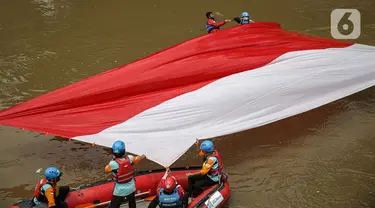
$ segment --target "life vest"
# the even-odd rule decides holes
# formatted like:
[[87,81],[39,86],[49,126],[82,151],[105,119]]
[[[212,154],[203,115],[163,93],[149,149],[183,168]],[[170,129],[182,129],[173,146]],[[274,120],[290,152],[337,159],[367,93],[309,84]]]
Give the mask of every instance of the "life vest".
[[242,18],[240,23],[241,25],[248,24],[250,23],[249,18],[248,16],[246,20],[243,19]]
[[214,150],[213,154],[207,158],[206,159],[206,160],[203,165],[205,165],[207,161],[210,157],[216,157],[217,159],[217,160],[213,165],[212,167],[216,165],[217,163],[218,165],[219,166],[215,169],[211,168],[209,172],[207,173],[211,175],[211,176],[215,176],[222,173],[224,168],[223,165],[223,161],[222,163],[221,157],[218,151],[216,150]]
[[210,32],[214,29],[218,29],[218,28],[210,24],[209,25],[207,20],[206,25],[207,34],[208,33],[212,33]]
[[159,207],[162,208],[184,208],[183,199],[180,199],[180,196],[178,192],[178,187],[181,185],[177,185],[172,194],[167,194],[164,192],[164,188],[161,188],[158,195],[159,195]]
[[112,177],[116,182],[120,184],[124,184],[130,182],[134,177],[134,170],[130,162],[129,156],[128,158],[126,155],[125,160],[121,160],[117,158],[115,160],[119,165],[119,170],[118,168],[117,173],[112,173]]
[[42,189],[43,186],[47,184],[51,185],[51,186],[53,189],[54,193],[56,193],[56,186],[53,185],[47,182],[46,178],[44,178],[40,180],[36,186],[34,190],[34,197],[40,202],[47,202],[47,198],[45,196],[45,191],[43,190]]

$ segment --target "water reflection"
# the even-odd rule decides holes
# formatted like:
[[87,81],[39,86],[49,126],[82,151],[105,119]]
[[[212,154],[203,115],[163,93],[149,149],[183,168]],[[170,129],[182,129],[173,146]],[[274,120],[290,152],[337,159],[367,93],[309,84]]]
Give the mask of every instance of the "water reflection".
[[54,17],[57,13],[55,0],[31,0],[31,3],[36,4],[39,6],[37,9],[42,15],[43,16],[50,17]]

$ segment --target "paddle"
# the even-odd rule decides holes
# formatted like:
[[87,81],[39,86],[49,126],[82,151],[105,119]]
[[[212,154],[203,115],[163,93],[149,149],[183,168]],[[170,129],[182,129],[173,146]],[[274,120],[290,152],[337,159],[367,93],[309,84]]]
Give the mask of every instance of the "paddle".
[[40,169],[36,170],[36,174],[42,174],[42,172],[43,168],[38,168]]
[[157,196],[155,195],[153,196],[152,196],[142,199],[145,201],[151,201]]
[[44,173],[42,172],[43,170],[43,168],[39,168],[38,171],[37,169],[35,173],[39,175],[39,176],[43,178],[44,177]]
[[[220,16],[225,17],[225,15],[220,13],[221,12],[213,12],[216,14]],[[230,21],[234,21],[232,19],[228,19],[230,23]],[[227,18],[226,17],[226,19],[227,19]]]
[[216,14],[220,16],[225,16],[219,12],[213,12]]
[[[111,202],[109,201],[105,201],[107,202],[97,203],[99,204],[88,203],[76,206],[75,208],[93,208],[109,204]],[[147,197],[137,201],[135,202],[147,201],[151,201],[157,196],[155,195],[153,196]],[[136,194],[136,196],[139,196],[150,192],[146,192],[144,193]]]

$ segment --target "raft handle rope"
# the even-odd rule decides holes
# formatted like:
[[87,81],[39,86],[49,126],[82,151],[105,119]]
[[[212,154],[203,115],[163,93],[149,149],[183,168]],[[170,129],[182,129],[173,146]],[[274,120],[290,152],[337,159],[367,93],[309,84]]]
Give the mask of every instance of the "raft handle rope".
[[[82,187],[90,186],[92,184],[83,184],[75,188],[73,188],[70,190],[77,191],[77,195],[80,197],[84,196],[83,195],[83,193],[79,190],[81,190],[81,186]],[[104,177],[107,177],[113,174],[111,173],[108,174]],[[107,180],[109,181],[113,180],[111,179]]]
[[[111,201],[105,201],[107,202],[97,203],[99,204],[94,204],[86,206],[85,207],[85,208],[87,207],[91,208],[92,207],[97,207],[109,204]],[[146,194],[150,194],[150,191],[145,192],[136,194],[135,193],[135,197],[141,196]],[[145,200],[143,199],[139,200],[135,202],[140,202]],[[78,206],[75,207],[77,208],[77,207],[81,208],[82,205],[78,205]]]

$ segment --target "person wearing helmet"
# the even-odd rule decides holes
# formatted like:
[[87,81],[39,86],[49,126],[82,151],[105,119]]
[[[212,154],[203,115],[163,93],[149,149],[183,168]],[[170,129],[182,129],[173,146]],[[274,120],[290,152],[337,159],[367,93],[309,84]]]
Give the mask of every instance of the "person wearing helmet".
[[41,207],[56,208],[67,208],[68,206],[65,199],[68,194],[70,189],[68,186],[64,186],[58,187],[57,182],[59,182],[60,178],[63,174],[55,167],[48,167],[45,171],[44,175],[45,177],[39,181],[34,191],[34,195],[31,203],[34,207],[38,207],[43,208]]
[[211,33],[219,31],[221,26],[225,25],[226,23],[232,21],[227,19],[221,22],[216,22],[214,14],[212,12],[208,12],[207,11],[206,16],[208,20],[206,23],[206,27],[207,33]]
[[222,177],[223,167],[223,163],[221,159],[220,155],[218,151],[214,149],[214,145],[211,141],[207,140],[201,143],[199,147],[199,141],[197,138],[196,145],[199,152],[198,155],[202,157],[204,162],[200,171],[196,173],[187,173],[188,179],[189,193],[187,198],[193,195],[197,195],[201,193],[203,188],[211,186],[219,182]]
[[149,205],[148,208],[156,208],[158,204],[160,208],[181,208],[185,207],[184,201],[185,193],[184,195],[184,190],[181,185],[177,183],[177,181],[174,177],[170,175],[170,171],[168,167],[165,168],[167,169],[159,184],[157,190],[157,197],[154,198]]
[[112,146],[113,159],[105,168],[105,172],[112,172],[112,177],[115,182],[112,199],[108,208],[119,208],[124,199],[127,198],[128,202],[130,208],[136,208],[135,193],[136,188],[135,186],[133,165],[138,164],[140,160],[144,159],[145,157],[144,155],[135,157],[131,155],[127,155],[126,152],[125,143],[121,141],[116,141]]
[[247,12],[243,12],[241,16],[241,18],[237,17],[234,18],[234,20],[238,23],[242,25],[247,24],[254,23],[254,21],[250,19],[249,13]]

